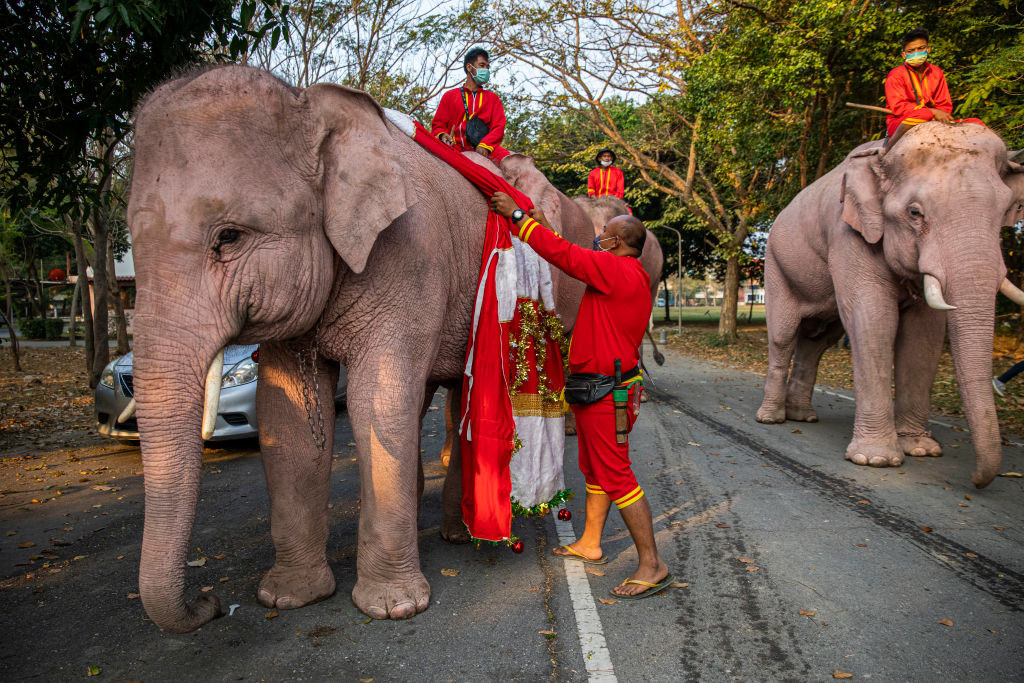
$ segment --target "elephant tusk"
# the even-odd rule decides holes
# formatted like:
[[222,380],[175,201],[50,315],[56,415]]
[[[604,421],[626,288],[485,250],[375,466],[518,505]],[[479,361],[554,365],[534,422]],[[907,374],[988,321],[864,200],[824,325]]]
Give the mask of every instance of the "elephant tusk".
[[929,274],[924,274],[924,292],[926,301],[931,308],[945,311],[956,310],[956,307],[948,304],[944,301],[942,293],[941,284],[937,278]]
[[219,405],[220,390],[222,382],[223,364],[224,353],[222,348],[213,360],[207,373],[205,383],[205,389],[204,408],[202,424],[202,440],[210,439],[214,431]]
[[1000,291],[1009,299],[1019,306],[1024,306],[1024,292],[1013,284],[1007,279],[1005,277],[1000,286]]
[[129,403],[120,414],[117,419],[117,424],[124,423],[134,415],[136,411],[137,405],[136,399],[132,398]]

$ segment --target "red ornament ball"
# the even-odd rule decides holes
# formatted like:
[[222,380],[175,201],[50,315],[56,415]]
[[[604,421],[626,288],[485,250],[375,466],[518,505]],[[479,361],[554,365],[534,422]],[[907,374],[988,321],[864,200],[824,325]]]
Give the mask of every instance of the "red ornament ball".
[[571,520],[572,514],[570,510],[564,508],[559,510],[558,515],[558,519],[565,521]]
[[511,544],[511,548],[514,553],[520,554],[524,551],[525,547],[524,543],[520,540],[517,540]]
[[67,276],[63,269],[57,268],[53,268],[48,274],[48,279],[51,281],[61,282],[65,281]]

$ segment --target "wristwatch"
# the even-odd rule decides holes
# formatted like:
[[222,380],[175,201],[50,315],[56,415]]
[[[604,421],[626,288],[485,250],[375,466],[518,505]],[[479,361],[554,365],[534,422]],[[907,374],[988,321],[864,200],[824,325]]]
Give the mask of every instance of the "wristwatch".
[[517,223],[527,214],[521,209],[517,208],[511,215],[511,220]]

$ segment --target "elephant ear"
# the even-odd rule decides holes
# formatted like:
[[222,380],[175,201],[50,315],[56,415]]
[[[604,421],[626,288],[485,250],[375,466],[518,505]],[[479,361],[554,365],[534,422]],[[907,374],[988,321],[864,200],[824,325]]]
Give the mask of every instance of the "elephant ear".
[[1009,162],[1009,171],[1006,176],[1005,181],[1012,191],[1012,201],[1004,218],[1003,225],[1008,226],[1014,225],[1019,221],[1024,220],[1024,166],[1013,162]]
[[868,243],[875,244],[881,239],[883,232],[882,190],[880,180],[883,175],[877,149],[871,149],[851,156],[848,160],[847,167],[843,177],[840,200],[843,205],[842,220],[860,233]]
[[305,89],[300,96],[300,103],[306,107],[313,120],[313,152],[317,155],[316,170],[321,180],[324,206],[324,228],[326,235],[339,255],[356,274],[362,272],[378,235],[417,202],[402,165],[402,156],[396,152],[396,144],[382,109],[368,94],[359,90],[333,84],[317,84]]

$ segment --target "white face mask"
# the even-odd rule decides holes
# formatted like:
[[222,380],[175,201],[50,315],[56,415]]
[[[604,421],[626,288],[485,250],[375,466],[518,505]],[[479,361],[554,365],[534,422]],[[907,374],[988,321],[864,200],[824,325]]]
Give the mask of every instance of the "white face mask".
[[612,160],[603,160],[599,162],[602,167],[607,167],[611,165],[612,164]]

